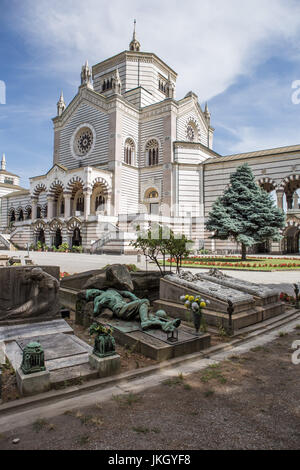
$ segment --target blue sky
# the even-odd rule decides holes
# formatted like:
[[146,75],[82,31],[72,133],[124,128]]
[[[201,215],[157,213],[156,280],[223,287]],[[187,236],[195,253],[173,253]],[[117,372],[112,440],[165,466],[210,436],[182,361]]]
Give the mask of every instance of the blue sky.
[[292,83],[300,78],[300,0],[218,0],[152,1],[138,0],[84,0],[0,0],[0,79],[6,83],[6,104],[0,104],[0,153],[5,152],[9,170],[22,176],[22,185],[28,187],[28,177],[45,173],[51,166],[53,138],[51,118],[56,115],[56,103],[62,88],[67,104],[74,97],[79,84],[81,67],[87,58],[91,65],[128,48],[132,33],[133,18],[137,18],[137,35],[143,51],[154,52],[178,72],[177,98],[182,98],[190,89],[197,94],[201,104],[208,100],[215,132],[214,149],[222,155],[300,143],[300,104],[292,103]]

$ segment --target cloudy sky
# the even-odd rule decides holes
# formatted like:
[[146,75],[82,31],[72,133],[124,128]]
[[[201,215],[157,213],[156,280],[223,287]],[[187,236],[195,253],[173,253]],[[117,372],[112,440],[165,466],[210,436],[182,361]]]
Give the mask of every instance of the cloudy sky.
[[190,89],[197,94],[201,105],[208,101],[215,133],[214,149],[222,155],[300,143],[300,94],[292,84],[300,89],[300,0],[195,0],[125,0],[0,0],[0,103],[2,82],[6,83],[6,104],[0,104],[0,153],[5,152],[9,170],[22,175],[22,185],[28,186],[28,177],[44,173],[51,167],[53,138],[51,118],[56,115],[56,103],[62,88],[67,104],[73,98],[79,85],[81,65],[88,59],[90,64],[94,64],[128,48],[132,35],[133,19],[137,18],[137,35],[143,51],[154,52],[178,72],[177,97],[182,98]]

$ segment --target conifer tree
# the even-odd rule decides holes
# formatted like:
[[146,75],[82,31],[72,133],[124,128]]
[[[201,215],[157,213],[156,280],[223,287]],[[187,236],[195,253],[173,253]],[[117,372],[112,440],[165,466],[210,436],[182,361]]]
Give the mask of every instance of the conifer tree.
[[208,220],[205,225],[207,230],[214,233],[211,238],[224,240],[231,239],[242,245],[242,260],[246,260],[246,255],[247,247],[270,240],[279,241],[281,237],[279,230],[284,228],[285,216],[283,212],[276,207],[270,195],[256,184],[252,171],[248,164],[242,164],[230,177],[230,184],[221,197],[216,200],[212,207]]

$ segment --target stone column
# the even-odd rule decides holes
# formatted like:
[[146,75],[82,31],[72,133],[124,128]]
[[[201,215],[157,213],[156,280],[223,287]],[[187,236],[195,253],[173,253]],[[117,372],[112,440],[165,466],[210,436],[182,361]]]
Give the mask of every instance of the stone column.
[[283,199],[284,191],[280,190],[279,189],[276,193],[277,197],[277,205],[279,209],[283,210]]
[[164,216],[170,216],[174,215],[173,205],[172,194],[174,190],[173,183],[173,143],[176,139],[176,129],[177,109],[174,103],[170,104],[170,109],[167,116],[164,119],[163,127],[164,137],[160,151],[162,159],[163,167],[163,194],[160,193],[161,201],[164,205]]
[[113,190],[111,204],[111,211],[112,215],[117,215],[120,213],[121,197],[122,166],[122,160],[123,156],[122,151],[122,134],[123,130],[122,117],[122,110],[118,107],[120,99],[116,94],[112,102],[113,110],[109,115],[109,145],[108,166],[108,170],[113,171]]
[[297,193],[296,190],[293,196],[293,209],[295,210],[299,209],[299,198]]
[[110,193],[107,197],[106,208],[106,212],[109,217],[111,214],[111,197]]
[[32,212],[31,216],[32,220],[35,220],[37,217],[37,205],[38,199],[36,198],[32,198],[31,200]]
[[89,215],[90,215],[91,200],[91,196],[92,192],[91,190],[88,190],[84,191],[84,219],[87,220]]
[[48,219],[52,219],[55,216],[54,211],[54,205],[55,201],[54,198],[50,197],[48,197],[47,200],[48,211],[47,216]]
[[69,218],[71,215],[71,197],[72,195],[68,193],[64,194],[64,218]]

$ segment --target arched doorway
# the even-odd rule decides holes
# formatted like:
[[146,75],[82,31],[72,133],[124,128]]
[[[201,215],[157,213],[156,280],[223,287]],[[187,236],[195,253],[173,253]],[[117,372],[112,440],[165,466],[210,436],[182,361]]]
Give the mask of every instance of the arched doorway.
[[285,232],[285,235],[283,241],[283,249],[284,253],[289,254],[299,254],[300,252],[299,241],[300,231],[298,227],[296,226],[292,226],[288,228],[287,228]]
[[154,215],[159,215],[160,200],[159,195],[159,194],[156,188],[150,188],[144,192],[144,203],[147,207],[148,211],[149,214]]
[[254,253],[263,254],[267,254],[271,252],[271,249],[270,242],[268,239],[268,241],[255,245],[255,249]]
[[62,235],[61,230],[62,229],[58,228],[55,233],[54,244],[57,249],[62,243]]
[[81,246],[82,244],[82,239],[80,229],[78,227],[74,227],[76,228],[73,231],[72,242],[72,246]]
[[39,229],[37,233],[37,242],[40,242],[41,244],[45,244],[45,233],[43,229]]

